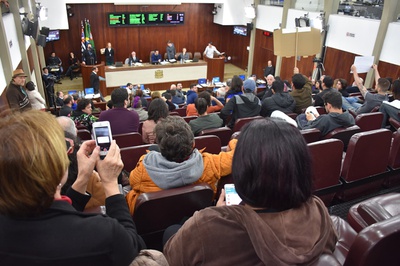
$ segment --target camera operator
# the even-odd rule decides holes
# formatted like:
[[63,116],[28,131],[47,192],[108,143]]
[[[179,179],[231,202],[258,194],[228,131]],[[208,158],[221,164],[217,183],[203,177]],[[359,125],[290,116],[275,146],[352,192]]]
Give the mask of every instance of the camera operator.
[[43,70],[42,79],[44,81],[46,93],[47,95],[48,105],[49,107],[53,107],[55,106],[54,101],[55,103],[54,94],[54,83],[56,82],[57,78],[55,75],[49,73],[49,69],[46,67],[45,67],[41,70]]

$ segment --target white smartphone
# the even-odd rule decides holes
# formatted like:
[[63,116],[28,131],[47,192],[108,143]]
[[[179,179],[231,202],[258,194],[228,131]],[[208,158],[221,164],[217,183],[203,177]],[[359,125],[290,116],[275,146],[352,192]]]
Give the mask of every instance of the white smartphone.
[[236,205],[240,204],[242,200],[241,199],[239,195],[237,193],[235,189],[235,185],[233,184],[225,184],[224,187],[225,191],[225,195],[226,205],[230,206],[231,205]]
[[112,139],[112,135],[109,121],[104,121],[100,122],[94,122],[93,124],[92,133],[93,131],[93,136],[96,142],[96,145],[100,147],[100,158],[103,159],[107,154],[111,144]]

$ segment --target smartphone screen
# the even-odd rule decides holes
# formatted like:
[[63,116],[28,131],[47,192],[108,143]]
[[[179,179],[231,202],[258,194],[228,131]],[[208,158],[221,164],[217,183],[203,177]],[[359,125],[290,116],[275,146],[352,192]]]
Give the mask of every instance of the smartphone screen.
[[240,196],[236,192],[234,184],[225,184],[224,188],[225,190],[225,195],[226,205],[230,206],[231,205],[236,205],[240,204],[242,200],[241,200]]
[[97,122],[93,124],[94,138],[95,136],[96,145],[100,147],[100,155],[101,157],[105,157],[110,147],[111,143],[111,132],[109,124],[109,122]]

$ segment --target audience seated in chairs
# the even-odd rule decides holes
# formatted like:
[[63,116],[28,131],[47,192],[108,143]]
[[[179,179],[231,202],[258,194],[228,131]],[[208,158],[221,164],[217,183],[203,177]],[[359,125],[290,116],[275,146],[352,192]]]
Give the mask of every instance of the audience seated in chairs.
[[[268,118],[250,122],[241,132],[232,164],[232,173],[236,190],[242,200],[242,204],[235,206],[225,206],[225,193],[223,189],[216,207],[210,207],[195,213],[168,241],[164,247],[164,254],[171,265],[286,265],[312,264],[323,254],[333,254],[337,240],[336,232],[326,208],[320,199],[312,195],[311,159],[304,139],[296,128],[281,120]],[[166,241],[169,232],[164,235]]]
[[[207,91],[204,91],[198,94],[198,98],[204,98],[207,102],[207,113],[212,113],[220,111],[224,106],[220,101],[213,96]],[[196,98],[192,104],[188,104],[186,108],[186,116],[198,116],[199,114],[196,109],[195,102]],[[214,106],[212,106],[211,103],[213,101],[217,104]]]
[[228,102],[226,104],[222,109],[220,113],[222,119],[226,119],[230,115],[232,115],[232,118],[228,124],[229,128],[233,128],[235,121],[240,118],[258,116],[260,112],[261,108],[261,102],[259,98],[254,94],[256,87],[256,82],[251,78],[245,81],[242,88],[243,94],[241,95],[236,95]]
[[214,194],[216,191],[216,183],[221,177],[231,173],[233,150],[236,144],[236,139],[231,141],[229,144],[230,152],[222,152],[216,155],[200,151],[194,148],[194,136],[188,124],[180,116],[169,116],[159,121],[154,129],[160,152],[152,151],[141,157],[136,168],[130,173],[130,184],[132,189],[126,197],[130,210],[131,214],[133,214],[137,197],[142,193],[158,191],[166,189],[184,186],[189,184],[206,182],[213,188]]
[[113,108],[109,110],[104,111],[100,112],[99,121],[110,121],[111,130],[112,134],[123,134],[127,133],[138,132],[139,122],[139,117],[138,113],[132,110],[127,109],[129,102],[129,96],[127,90],[123,88],[115,88],[111,94],[111,99],[113,103]]
[[342,95],[338,92],[335,91],[326,93],[323,97],[325,108],[329,114],[320,115],[317,113],[313,113],[309,111],[305,114],[301,114],[296,118],[299,128],[302,129],[316,128],[320,130],[322,137],[326,135],[333,130],[340,127],[349,127],[354,125],[355,123],[354,117],[347,111],[343,112],[342,109]]
[[209,114],[207,113],[207,109],[209,105],[206,99],[199,96],[195,101],[195,106],[199,116],[197,119],[193,120],[190,121],[189,124],[194,134],[194,135],[198,135],[202,130],[221,127],[223,123],[223,121],[217,114],[213,113]]
[[82,99],[78,102],[77,109],[78,110],[73,111],[71,115],[71,119],[74,120],[75,124],[77,125],[79,124],[85,126],[91,133],[92,129],[92,124],[98,120],[95,116],[92,115],[92,104],[90,100],[88,99]]
[[[67,196],[61,196],[61,189],[67,178],[69,161],[67,155],[72,149],[66,149],[66,140],[62,129],[53,116],[45,112],[33,110],[27,112],[4,113],[0,119],[0,135],[5,137],[0,139],[2,149],[0,153],[0,186],[2,190],[0,201],[0,224],[3,229],[0,244],[3,265],[43,265],[47,264],[58,265],[129,265],[146,245],[137,232],[128,210],[124,197],[120,194],[117,182],[117,178],[123,166],[117,145],[113,141],[105,160],[100,160],[99,152],[94,140],[84,142],[77,153],[77,159],[79,163],[77,179],[67,191]],[[106,197],[106,215],[81,213],[91,196],[86,193],[87,184],[95,166],[98,171]]]

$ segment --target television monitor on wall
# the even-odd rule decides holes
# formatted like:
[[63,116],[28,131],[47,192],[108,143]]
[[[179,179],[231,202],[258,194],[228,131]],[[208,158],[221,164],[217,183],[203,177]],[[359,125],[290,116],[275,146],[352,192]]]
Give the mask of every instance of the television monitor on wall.
[[48,37],[46,37],[46,42],[55,41],[60,39],[60,35],[59,30],[50,30],[49,33]]
[[233,34],[236,35],[247,36],[247,27],[245,26],[234,26],[233,29]]

